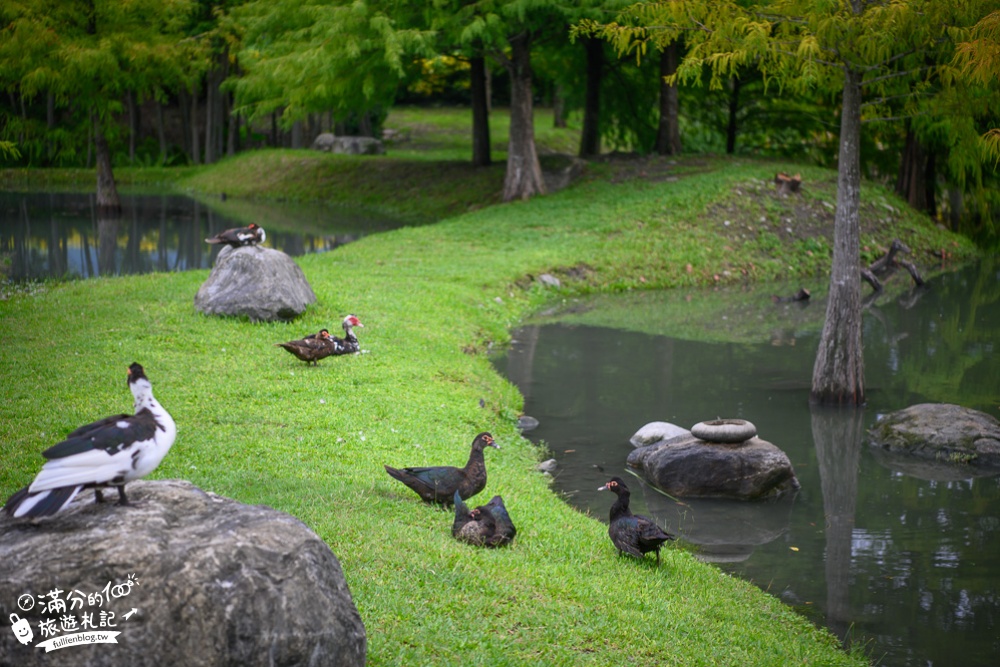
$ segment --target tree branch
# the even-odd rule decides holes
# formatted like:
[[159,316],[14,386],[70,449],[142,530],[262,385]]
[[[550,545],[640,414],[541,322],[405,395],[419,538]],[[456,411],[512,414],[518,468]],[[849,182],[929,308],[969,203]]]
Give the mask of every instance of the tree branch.
[[922,112],[913,114],[887,117],[881,117],[869,119],[865,119],[861,121],[863,124],[879,122],[892,122],[901,120],[905,120],[916,117],[927,116],[931,114],[928,112]]

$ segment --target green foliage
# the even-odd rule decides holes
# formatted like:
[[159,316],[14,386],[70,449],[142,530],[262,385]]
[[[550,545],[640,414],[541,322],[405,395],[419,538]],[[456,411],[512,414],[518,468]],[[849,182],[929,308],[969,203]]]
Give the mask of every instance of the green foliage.
[[336,114],[359,113],[390,105],[408,59],[417,55],[430,55],[430,33],[402,26],[390,12],[391,4],[331,0],[287,1],[258,0],[232,10],[232,19],[242,34],[238,58],[244,74],[229,83],[237,95],[237,111],[255,119],[280,109],[282,121],[286,126],[312,112],[332,111]]

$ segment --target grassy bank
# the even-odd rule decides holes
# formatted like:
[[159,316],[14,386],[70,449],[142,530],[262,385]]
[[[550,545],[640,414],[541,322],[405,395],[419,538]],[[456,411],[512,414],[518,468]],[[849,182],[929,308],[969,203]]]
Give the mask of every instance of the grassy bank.
[[[810,274],[824,269],[825,247],[816,233],[788,234],[801,211],[804,231],[826,207],[830,172],[802,170],[811,188],[798,201],[764,197],[775,166],[745,162],[690,161],[679,165],[656,161],[595,168],[581,184],[549,197],[477,210],[443,222],[372,236],[325,254],[297,258],[320,301],[296,324],[255,324],[200,316],[191,303],[208,271],[92,280],[46,287],[0,302],[0,459],[0,491],[5,495],[29,481],[40,465],[40,451],[80,424],[130,407],[123,370],[133,359],[145,365],[158,397],[179,423],[179,439],[153,478],[186,478],[201,487],[249,503],[264,503],[301,518],[331,545],[341,562],[368,633],[370,665],[857,665],[864,659],[842,653],[833,638],[755,587],[699,562],[683,549],[665,552],[662,568],[617,557],[602,524],[560,501],[533,467],[543,454],[519,436],[513,424],[522,404],[516,389],[493,371],[484,351],[504,341],[518,320],[560,296],[592,291],[745,281]],[[520,531],[513,547],[489,552],[459,544],[450,537],[451,514],[419,504],[414,494],[387,476],[381,465],[462,464],[475,433],[491,430],[503,448],[486,452],[490,479],[483,496],[502,494]],[[943,246],[960,258],[975,251],[903,209],[880,189],[867,188],[864,195],[872,213],[868,241],[899,235],[919,253]],[[335,324],[352,311],[367,325],[358,332],[367,353],[306,367],[272,344]],[[225,164],[184,181],[186,187],[210,191],[220,183],[230,194],[245,178]],[[552,271],[565,283],[559,292],[541,287],[532,277]],[[277,160],[262,172],[277,172],[291,153],[275,151],[244,159]],[[336,180],[315,187],[332,198],[340,196]],[[359,167],[373,164],[320,156]],[[371,178],[382,182],[385,173],[366,169]]]

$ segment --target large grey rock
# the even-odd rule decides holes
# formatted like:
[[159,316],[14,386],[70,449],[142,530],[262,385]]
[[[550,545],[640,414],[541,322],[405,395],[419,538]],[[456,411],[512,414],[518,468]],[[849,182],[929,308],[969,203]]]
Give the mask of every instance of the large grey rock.
[[290,320],[304,313],[308,305],[316,302],[316,296],[299,266],[286,254],[277,250],[256,246],[233,247],[226,246],[220,251],[209,277],[198,290],[194,301],[196,309],[208,315],[245,316],[254,321]]
[[[263,506],[249,506],[201,490],[186,481],[137,481],[129,484],[131,506],[93,502],[93,493],[83,493],[62,514],[37,522],[0,518],[0,613],[6,623],[11,613],[29,621],[34,637],[28,646],[22,646],[9,630],[0,631],[0,665],[5,667],[60,666],[265,666],[301,665],[364,666],[367,636],[336,557],[316,534],[294,517]],[[92,637],[97,630],[120,632],[114,644],[70,644],[48,653],[37,643],[80,633],[84,613],[91,613],[95,629],[83,629]],[[43,637],[39,624],[54,618],[58,630],[53,637]],[[55,597],[66,600],[64,611],[48,609],[51,591],[60,591]],[[75,617],[76,629],[63,630],[66,614]],[[102,611],[115,627],[98,627]]]
[[641,473],[648,482],[664,492],[676,497],[717,498],[748,500],[778,497],[800,487],[787,455],[774,445],[757,437],[735,444],[710,443],[687,434],[635,449],[627,457],[627,464]]
[[901,455],[944,463],[993,470],[1000,469],[1000,422],[989,414],[952,404],[918,404],[880,417],[869,433],[871,445],[892,454]]
[[313,148],[322,151],[343,154],[368,155],[385,154],[384,143],[380,140],[372,137],[354,136],[339,136],[329,133],[320,133],[313,142]]

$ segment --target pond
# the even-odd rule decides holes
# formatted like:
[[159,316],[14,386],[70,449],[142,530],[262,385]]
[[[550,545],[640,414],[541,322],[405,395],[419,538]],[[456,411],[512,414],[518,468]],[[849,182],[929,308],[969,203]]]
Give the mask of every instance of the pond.
[[49,278],[88,278],[100,276],[210,268],[222,246],[205,244],[204,239],[220,231],[254,222],[262,226],[268,235],[264,246],[275,248],[293,256],[330,250],[368,234],[402,226],[403,222],[361,211],[336,209],[316,204],[269,203],[214,199],[197,199],[177,194],[121,194],[123,213],[120,218],[97,218],[94,194],[43,192],[0,192],[0,273],[16,282]]
[[[824,288],[816,284],[811,304],[773,303],[766,289],[792,295],[800,285],[766,288],[633,294],[565,304],[515,332],[512,348],[495,363],[525,395],[525,413],[538,419],[539,426],[524,435],[550,449],[558,465],[552,485],[573,505],[606,521],[612,498],[595,490],[615,474],[626,478],[633,490],[633,511],[649,515],[690,544],[700,557],[759,586],[850,642],[860,642],[879,665],[995,665],[1000,654],[1000,479],[959,468],[928,468],[888,459],[868,446],[865,433],[879,414],[923,402],[948,402],[1000,416],[1000,264],[992,260],[931,279],[929,289],[912,290],[896,277],[894,292],[866,304],[864,323],[867,405],[860,410],[811,409],[808,400],[812,368],[825,306]],[[795,498],[763,503],[672,500],[625,472],[631,434],[650,421],[668,421],[684,427],[719,417],[745,418],[757,426],[760,436],[786,451],[803,486]]]

